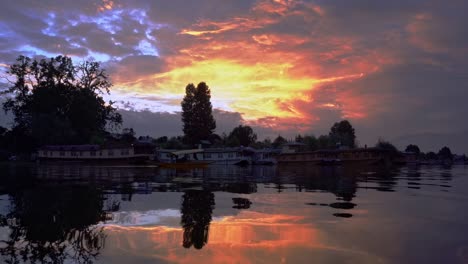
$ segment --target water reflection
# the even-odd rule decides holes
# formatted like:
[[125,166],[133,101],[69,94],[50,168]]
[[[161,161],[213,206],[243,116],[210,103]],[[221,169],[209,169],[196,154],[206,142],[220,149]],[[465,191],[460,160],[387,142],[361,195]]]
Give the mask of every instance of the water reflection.
[[[339,263],[344,255],[348,260],[356,257],[356,263],[369,256],[324,244],[327,240],[323,230],[312,224],[318,222],[351,224],[374,214],[375,208],[370,209],[369,201],[362,203],[368,195],[378,193],[380,198],[393,198],[405,195],[424,197],[427,193],[448,192],[453,188],[454,169],[410,167],[386,169],[373,167],[368,168],[295,166],[256,166],[252,167],[218,166],[188,170],[135,167],[110,167],[67,165],[51,165],[9,166],[0,168],[2,172],[6,172],[0,180],[0,194],[5,194],[0,201],[0,252],[3,261],[12,263],[31,262],[50,262],[54,263],[75,262],[129,263],[132,259],[125,259],[123,255],[149,258],[141,262],[153,262],[156,256],[162,262],[193,262],[193,252],[204,252],[202,261],[227,262],[225,256],[243,263],[256,262],[252,252],[274,262],[284,258],[294,262],[303,262],[294,255],[312,256],[310,252],[318,252],[330,251],[330,258]],[[378,259],[371,258],[370,264]],[[193,248],[201,251],[187,250]]]
[[61,186],[57,188],[53,186],[42,186],[33,188],[16,191],[10,194],[10,206],[8,211],[0,216],[1,227],[6,227],[10,230],[8,237],[2,244],[0,252],[5,258],[5,262],[17,263],[21,260],[27,260],[31,262],[40,262],[61,263],[72,260],[76,262],[90,262],[97,256],[104,245],[105,236],[103,229],[93,225],[105,220],[108,211],[104,207],[102,192],[98,189],[91,187],[77,187]]
[[203,190],[188,190],[183,193],[182,200],[181,211],[182,215],[181,220],[181,224],[184,230],[183,235],[183,248],[189,248],[192,246],[197,249],[201,249],[204,245],[208,243],[208,238],[209,228],[212,218],[212,214],[215,204],[214,194],[211,192]]

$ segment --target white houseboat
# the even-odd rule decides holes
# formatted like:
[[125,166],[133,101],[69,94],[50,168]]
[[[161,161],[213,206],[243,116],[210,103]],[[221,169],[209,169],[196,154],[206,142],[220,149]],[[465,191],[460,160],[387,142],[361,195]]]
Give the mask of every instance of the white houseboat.
[[251,164],[254,150],[250,148],[237,147],[239,148],[213,148],[201,149],[179,150],[163,149],[157,150],[156,159],[161,163],[173,163],[196,164],[217,164],[234,165]]
[[204,150],[204,160],[211,161],[215,164],[234,165],[245,165],[252,164],[252,158],[254,153],[253,149],[245,147],[235,147],[233,148],[210,148]]
[[42,161],[143,161],[151,159],[152,154],[145,150],[142,151],[137,147],[132,144],[119,144],[117,145],[110,145],[106,146],[94,145],[47,145],[38,149],[38,159]]

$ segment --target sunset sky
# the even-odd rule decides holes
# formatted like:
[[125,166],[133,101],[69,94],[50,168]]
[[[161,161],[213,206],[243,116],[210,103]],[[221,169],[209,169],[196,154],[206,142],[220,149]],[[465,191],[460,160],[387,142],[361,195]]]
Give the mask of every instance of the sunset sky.
[[[373,145],[380,136],[402,147],[410,143],[419,144],[423,150],[437,150],[446,144],[457,152],[468,152],[468,47],[468,1],[402,0],[383,1],[365,0],[308,1],[280,0],[171,0],[97,1],[91,0],[69,1],[47,0],[2,1],[0,12],[0,70],[3,78],[8,67],[18,55],[50,57],[65,53],[77,62],[92,57],[107,69],[114,85],[108,99],[115,100],[124,118],[124,127],[134,127],[139,135],[181,135],[180,104],[186,84],[205,81],[211,89],[217,127],[216,133],[228,132],[240,123],[252,126],[261,139],[281,135],[292,138],[297,133],[318,135],[326,133],[334,122],[348,118],[355,127],[360,144]],[[6,125],[10,117],[1,112],[0,125]],[[1,86],[7,85],[2,77]]]

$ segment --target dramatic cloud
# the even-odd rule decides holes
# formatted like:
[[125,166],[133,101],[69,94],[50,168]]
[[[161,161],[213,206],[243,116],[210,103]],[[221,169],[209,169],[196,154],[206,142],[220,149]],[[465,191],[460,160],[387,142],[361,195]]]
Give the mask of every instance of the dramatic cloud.
[[[462,121],[468,113],[468,107],[464,101],[468,84],[468,36],[466,15],[468,8],[466,1],[456,0],[447,3],[435,0],[397,1],[254,0],[148,1],[91,0],[66,2],[53,0],[45,1],[18,0],[4,2],[0,11],[0,69],[3,73],[19,54],[34,56],[50,56],[66,54],[79,61],[91,57],[102,62],[111,75],[114,87],[110,97],[123,110],[126,125],[138,127],[139,134],[164,135],[182,134],[179,113],[185,86],[189,83],[207,82],[212,92],[212,100],[217,115],[230,113],[233,124],[244,123],[254,126],[260,138],[280,134],[290,137],[298,133],[325,134],[332,123],[344,118],[350,119],[356,127],[361,144],[374,144],[380,136],[400,144],[407,144],[409,138],[426,149],[437,149],[449,141],[440,136],[435,141],[419,139],[413,135],[456,135],[468,130],[468,124]],[[451,145],[457,152],[465,152],[468,139],[460,139],[465,143]],[[218,120],[218,134],[234,126],[219,127],[226,121]]]

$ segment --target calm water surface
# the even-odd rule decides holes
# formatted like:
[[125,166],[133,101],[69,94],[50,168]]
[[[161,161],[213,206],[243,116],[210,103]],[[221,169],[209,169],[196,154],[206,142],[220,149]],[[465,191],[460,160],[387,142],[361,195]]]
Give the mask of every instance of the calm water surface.
[[406,167],[390,169],[368,168],[290,166],[262,167],[215,166],[191,170],[161,169],[153,167],[99,167],[72,165],[0,165],[0,261],[9,263],[208,263],[468,263],[468,167],[454,166],[450,168],[432,167]]

